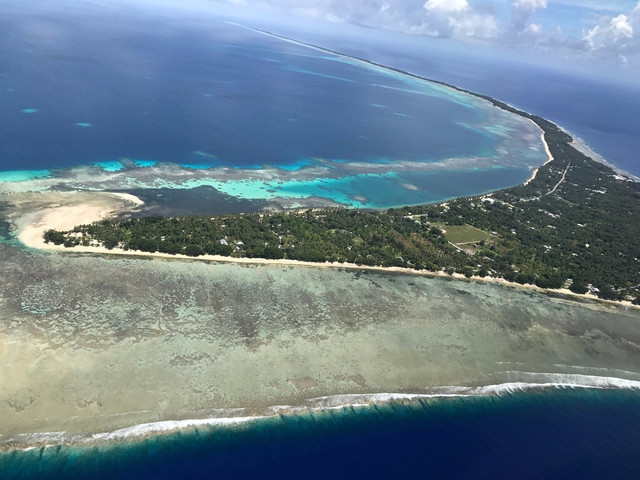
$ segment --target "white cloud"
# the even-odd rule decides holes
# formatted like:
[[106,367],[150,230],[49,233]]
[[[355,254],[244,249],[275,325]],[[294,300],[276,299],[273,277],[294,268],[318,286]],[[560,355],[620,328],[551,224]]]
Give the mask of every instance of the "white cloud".
[[542,30],[542,26],[538,24],[533,23],[529,24],[526,31],[532,34],[537,35],[541,34]]
[[633,28],[630,24],[626,15],[621,14],[614,18],[605,18],[597,25],[593,29],[589,30],[584,34],[584,38],[592,50],[610,47],[625,41],[633,37]]
[[426,13],[422,18],[421,23],[413,28],[411,33],[421,33],[426,35],[459,38],[490,39],[498,36],[500,30],[499,23],[493,14],[478,11],[470,6],[467,0],[428,0],[422,5]]
[[498,36],[500,32],[500,27],[497,20],[493,15],[479,14],[473,14],[451,20],[451,24],[456,37],[462,37],[482,39],[485,40],[494,38]]
[[640,2],[628,15],[620,14],[614,17],[603,16],[594,27],[585,31],[583,35],[583,39],[591,52],[600,56],[612,55],[617,55],[623,63],[627,63],[629,55],[636,55],[640,54]]
[[[217,0],[245,4],[250,8],[266,8],[337,23],[350,23],[414,34],[451,38],[516,48],[523,52],[539,51],[548,56],[566,58],[597,59],[640,66],[640,0],[382,0]],[[582,34],[567,34],[562,31],[565,26],[568,32],[576,32],[575,25],[593,17],[584,15],[585,8],[593,14],[605,15],[587,25]],[[576,9],[575,23],[568,13],[572,8]],[[559,11],[565,16],[557,17]]]
[[533,11],[540,8],[547,8],[547,0],[516,0],[513,4],[513,6],[520,9],[525,8],[529,9]]
[[427,0],[423,6],[427,11],[435,11],[447,13],[460,12],[466,10],[469,6],[467,0]]
[[516,0],[512,5],[511,21],[509,27],[511,33],[517,35],[523,33],[532,33],[528,23],[533,15],[537,10],[547,8],[547,0]]

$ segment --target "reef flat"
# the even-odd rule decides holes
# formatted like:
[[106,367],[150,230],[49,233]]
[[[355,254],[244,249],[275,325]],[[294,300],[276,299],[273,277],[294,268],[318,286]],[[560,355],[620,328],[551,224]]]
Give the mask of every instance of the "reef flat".
[[60,432],[57,442],[78,434],[89,435],[143,423],[185,419],[273,414],[272,405],[309,406],[307,399],[349,393],[433,393],[445,386],[479,386],[511,382],[540,383],[559,382],[552,374],[569,374],[564,381],[575,384],[570,375],[588,375],[640,381],[640,330],[637,313],[624,308],[589,305],[496,286],[400,275],[307,268],[252,266],[92,256],[39,252],[1,245],[2,364],[11,366],[1,380],[2,441],[8,445],[52,440],[23,434]]

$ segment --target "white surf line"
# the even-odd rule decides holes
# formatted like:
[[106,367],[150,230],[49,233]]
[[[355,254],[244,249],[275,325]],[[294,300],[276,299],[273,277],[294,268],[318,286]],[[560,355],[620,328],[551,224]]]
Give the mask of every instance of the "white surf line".
[[640,177],[629,172],[611,163],[603,156],[591,148],[591,146],[587,144],[585,140],[579,136],[561,127],[558,127],[565,133],[571,136],[573,140],[571,144],[575,149],[593,160],[603,164],[614,170],[615,173],[626,178],[631,181],[640,182]]
[[152,434],[164,434],[195,427],[204,426],[223,426],[236,425],[264,418],[264,416],[250,416],[248,417],[237,417],[198,419],[172,421],[165,421],[141,424],[128,427],[109,432],[94,434],[89,437],[92,440],[110,440],[144,436]]
[[[123,440],[128,438],[143,437],[151,435],[164,435],[191,428],[206,426],[235,426],[268,417],[262,416],[248,416],[246,417],[236,417],[178,420],[174,420],[139,424],[109,432],[105,432],[86,435],[80,434],[72,434],[64,431],[21,434],[13,435],[6,443],[17,441],[28,445],[20,450],[27,451],[33,449],[35,444],[47,448],[65,444],[84,444],[101,441]],[[0,449],[3,443],[0,442]]]
[[[498,396],[544,389],[610,389],[640,391],[640,381],[612,377],[592,375],[504,371],[497,374],[511,374],[515,376],[537,378],[541,381],[519,381],[480,386],[449,386],[431,387],[432,392],[420,393],[385,393],[341,394],[317,397],[306,400],[306,405],[291,406],[287,405],[276,405],[267,408],[264,415],[251,416],[178,420],[172,420],[140,424],[111,431],[86,435],[68,433],[63,431],[22,434],[13,435],[9,441],[17,441],[27,445],[21,450],[29,450],[34,448],[34,444],[51,447],[63,444],[79,444],[100,441],[121,440],[152,435],[164,435],[191,428],[220,426],[225,427],[234,426],[265,419],[275,418],[279,415],[295,414],[352,408],[362,408],[377,404],[418,400]],[[244,409],[224,409],[230,411]]]
[[453,386],[433,387],[433,392],[429,393],[404,394],[400,393],[348,394],[318,397],[307,400],[313,409],[320,410],[324,408],[331,408],[368,405],[378,403],[386,403],[394,401],[459,397],[499,396],[503,394],[508,394],[548,388],[612,389],[640,391],[640,381],[631,380],[622,378],[591,375],[524,372],[510,371],[512,372],[500,372],[514,375],[538,377],[540,381],[527,381],[507,382],[491,385],[470,387],[466,386]]
[[506,371],[497,373],[500,374],[512,375],[516,377],[526,378],[528,381],[507,382],[499,384],[480,387],[475,387],[474,390],[482,394],[487,393],[491,393],[500,394],[500,392],[512,393],[513,392],[544,387],[579,388],[612,389],[640,390],[640,381],[608,376],[577,374],[555,373],[542,373],[518,371]]

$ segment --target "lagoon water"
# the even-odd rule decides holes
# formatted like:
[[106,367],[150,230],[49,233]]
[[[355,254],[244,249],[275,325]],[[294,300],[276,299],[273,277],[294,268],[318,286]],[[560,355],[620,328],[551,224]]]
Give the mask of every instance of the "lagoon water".
[[351,55],[367,58],[371,60],[497,98],[530,113],[539,115],[556,123],[584,141],[611,164],[640,178],[640,162],[636,153],[640,148],[640,124],[637,119],[640,108],[640,82],[627,74],[620,78],[615,78],[615,70],[608,76],[602,72],[577,71],[554,65],[554,58],[533,60],[513,57],[513,52],[506,49],[494,56],[488,55],[485,48],[466,45],[462,47],[443,40],[425,42],[423,38],[372,30],[353,26],[341,28],[342,34],[337,34],[338,30],[324,31],[318,24],[272,27],[279,33]]
[[[0,180],[13,181],[41,175],[43,170],[58,178],[78,177],[78,167],[89,168],[95,165],[103,174],[122,172],[119,188],[191,188],[205,185],[242,199],[307,199],[312,197],[347,206],[380,208],[437,201],[462,195],[477,194],[521,183],[546,159],[538,128],[525,119],[494,108],[486,101],[425,81],[273,37],[211,15],[199,19],[183,12],[179,20],[167,13],[103,7],[31,11],[30,17],[5,6],[0,33],[1,53],[0,98],[4,106],[0,126]],[[193,177],[188,183],[167,173],[168,165],[181,166]],[[229,184],[227,166],[238,182]],[[92,188],[87,185],[65,185],[69,188]],[[102,21],[111,14],[113,22]]]

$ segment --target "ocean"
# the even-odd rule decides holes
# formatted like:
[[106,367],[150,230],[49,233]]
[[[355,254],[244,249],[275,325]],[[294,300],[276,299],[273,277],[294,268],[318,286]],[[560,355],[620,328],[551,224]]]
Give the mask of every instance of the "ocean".
[[119,443],[41,448],[0,454],[0,476],[5,479],[14,478],[170,479],[181,478],[303,478],[314,479],[337,478],[390,478],[557,479],[566,478],[599,479],[607,478],[632,479],[640,476],[640,461],[637,456],[640,440],[640,394],[631,391],[566,389],[552,389],[492,397],[448,398],[411,401],[278,416],[232,426],[190,428],[172,435],[126,440]]

